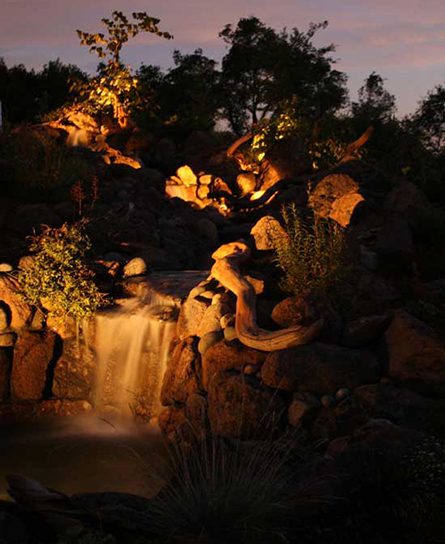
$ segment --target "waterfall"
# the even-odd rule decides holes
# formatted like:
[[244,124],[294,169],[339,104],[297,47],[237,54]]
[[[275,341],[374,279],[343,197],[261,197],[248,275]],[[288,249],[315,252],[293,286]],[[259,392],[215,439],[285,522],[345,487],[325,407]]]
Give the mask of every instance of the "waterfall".
[[171,345],[175,332],[177,308],[172,300],[156,295],[149,295],[148,299],[134,298],[127,300],[115,309],[100,311],[94,319],[92,337],[97,367],[95,384],[94,403],[96,409],[102,412],[116,412],[127,415],[132,415],[147,420],[156,415],[160,410],[160,395],[163,377],[166,369]]

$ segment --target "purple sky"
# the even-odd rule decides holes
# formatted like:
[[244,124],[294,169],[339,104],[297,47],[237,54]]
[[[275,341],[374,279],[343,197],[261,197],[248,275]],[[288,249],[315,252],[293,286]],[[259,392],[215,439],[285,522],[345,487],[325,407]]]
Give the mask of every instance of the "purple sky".
[[386,79],[386,88],[396,95],[399,115],[410,113],[416,108],[417,101],[436,85],[445,81],[445,0],[254,0],[81,0],[0,0],[0,54],[9,66],[20,63],[39,69],[48,61],[58,57],[65,63],[73,63],[85,70],[93,72],[98,60],[84,48],[79,48],[76,28],[93,32],[101,31],[100,19],[111,15],[112,10],[123,10],[128,16],[133,11],[145,11],[150,15],[161,19],[161,28],[172,33],[176,39],[169,41],[149,35],[141,35],[127,45],[124,60],[136,69],[141,62],[160,65],[165,68],[171,67],[171,53],[176,48],[187,54],[200,46],[206,55],[217,60],[222,59],[225,45],[217,35],[227,22],[236,24],[240,18],[253,15],[278,30],[296,28],[306,31],[310,22],[330,21],[328,29],[318,32],[315,42],[318,47],[332,42],[337,45],[337,67],[348,75],[351,99],[356,100],[357,90],[373,69]]

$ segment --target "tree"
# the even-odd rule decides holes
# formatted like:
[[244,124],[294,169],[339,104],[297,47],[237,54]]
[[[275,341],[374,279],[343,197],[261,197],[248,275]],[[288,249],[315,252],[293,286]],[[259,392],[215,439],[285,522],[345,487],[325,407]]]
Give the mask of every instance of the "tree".
[[285,29],[278,33],[255,17],[241,18],[236,27],[227,24],[220,35],[230,48],[222,62],[222,78],[223,94],[225,98],[222,109],[224,117],[228,120],[235,132],[239,133],[246,129],[248,120],[255,124],[262,119],[278,112],[282,103],[296,102],[315,120],[342,107],[347,100],[346,75],[331,68],[335,61],[327,55],[336,50],[334,45],[318,48],[313,45],[312,40],[317,30],[326,28],[327,22],[311,25],[306,33],[298,31],[295,27],[290,34]]
[[124,44],[141,32],[148,32],[167,39],[172,39],[171,34],[160,30],[158,26],[160,20],[149,16],[144,12],[133,12],[132,16],[135,22],[131,23],[122,12],[113,11],[111,19],[103,18],[102,23],[106,27],[107,35],[100,33],[93,34],[77,30],[81,45],[90,46],[90,52],[95,52],[100,59],[107,59],[99,75],[91,80],[88,84],[77,86],[75,89],[93,111],[102,111],[111,109],[113,117],[117,118],[119,125],[123,128],[127,126],[129,114],[142,98],[138,92],[138,79],[132,76],[130,69],[122,63],[121,51]]
[[29,71],[21,64],[8,68],[3,59],[0,59],[0,99],[3,104],[6,119],[11,123],[30,122],[35,122],[44,115],[66,103],[69,98],[72,80],[76,79],[84,82],[88,80],[88,76],[73,64],[64,64],[58,59],[46,64],[41,72]]
[[54,61],[51,61],[44,65],[43,70],[37,74],[38,80],[38,97],[39,111],[40,115],[44,115],[55,109],[62,107],[69,100],[71,87],[74,81],[85,83],[89,80],[88,75],[73,64],[63,64],[59,58]]
[[427,148],[437,154],[443,153],[445,144],[445,84],[438,85],[432,90],[428,92],[426,97],[421,100],[415,113],[412,120],[412,127],[419,131],[422,140]]
[[352,102],[352,113],[354,117],[362,119],[368,124],[379,122],[387,122],[395,117],[396,109],[396,103],[395,96],[389,93],[384,87],[384,80],[380,75],[373,71],[365,81],[363,86],[358,90],[358,102]]
[[2,103],[5,119],[9,122],[14,124],[36,120],[39,112],[38,97],[35,91],[38,86],[38,76],[34,70],[28,71],[25,66],[21,64],[8,68],[2,58],[0,58],[0,99]]

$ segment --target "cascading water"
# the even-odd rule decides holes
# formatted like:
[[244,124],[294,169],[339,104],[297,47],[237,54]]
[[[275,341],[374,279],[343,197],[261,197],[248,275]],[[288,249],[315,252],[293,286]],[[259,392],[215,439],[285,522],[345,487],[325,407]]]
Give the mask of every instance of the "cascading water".
[[154,417],[160,410],[160,395],[164,373],[167,365],[171,342],[174,336],[177,309],[172,301],[158,295],[150,295],[146,298],[131,298],[115,309],[98,313],[95,319],[93,343],[96,361],[96,373],[94,403],[96,409],[103,412],[117,412],[124,415],[130,414],[146,419]]

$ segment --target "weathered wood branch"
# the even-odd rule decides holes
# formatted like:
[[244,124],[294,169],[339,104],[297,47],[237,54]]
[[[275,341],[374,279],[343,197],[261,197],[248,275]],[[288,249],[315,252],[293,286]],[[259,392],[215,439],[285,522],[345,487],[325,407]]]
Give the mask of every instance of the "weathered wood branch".
[[249,134],[243,136],[238,139],[228,148],[226,153],[228,157],[232,157],[237,149],[244,143],[251,139],[253,137],[253,133],[249,133]]
[[359,138],[350,144],[346,147],[345,156],[341,160],[341,162],[348,159],[349,157],[353,157],[358,149],[368,142],[372,136],[374,132],[374,128],[371,124],[366,130]]
[[323,325],[323,319],[319,320],[307,327],[299,325],[276,331],[268,331],[258,327],[256,313],[256,295],[253,286],[245,279],[238,267],[250,258],[250,249],[242,240],[223,245],[213,253],[212,258],[216,261],[211,270],[211,275],[216,279],[226,288],[233,292],[237,296],[235,328],[240,342],[250,347],[263,351],[269,352],[307,343],[314,339],[320,332]]

